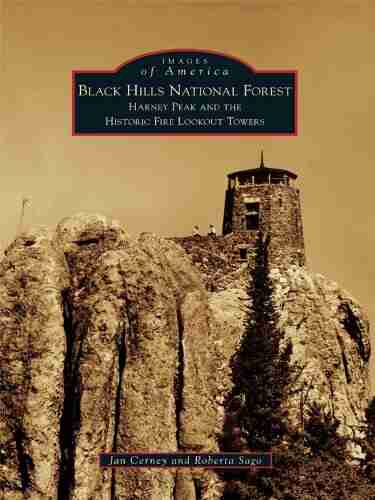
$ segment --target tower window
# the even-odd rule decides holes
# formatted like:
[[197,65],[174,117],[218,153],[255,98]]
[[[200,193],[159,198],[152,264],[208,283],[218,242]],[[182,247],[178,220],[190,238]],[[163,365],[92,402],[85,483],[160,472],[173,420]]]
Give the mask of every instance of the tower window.
[[255,230],[259,229],[259,217],[260,205],[257,201],[253,203],[246,203],[246,230]]
[[247,260],[247,248],[239,248],[240,258],[242,260]]

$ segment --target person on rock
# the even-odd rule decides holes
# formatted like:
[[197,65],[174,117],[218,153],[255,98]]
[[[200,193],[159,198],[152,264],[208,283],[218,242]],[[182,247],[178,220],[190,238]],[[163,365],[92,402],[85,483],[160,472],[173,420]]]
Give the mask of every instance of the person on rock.
[[211,236],[215,237],[216,235],[216,230],[214,225],[212,224],[210,224],[209,227],[208,235]]

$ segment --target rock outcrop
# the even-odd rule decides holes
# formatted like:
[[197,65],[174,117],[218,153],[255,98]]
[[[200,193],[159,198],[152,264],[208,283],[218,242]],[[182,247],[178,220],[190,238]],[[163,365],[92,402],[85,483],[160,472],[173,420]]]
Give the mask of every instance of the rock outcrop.
[[[206,498],[218,498],[218,486],[213,472],[201,470],[123,469],[98,468],[98,453],[117,451],[217,451],[224,415],[224,399],[231,387],[230,361],[241,339],[247,297],[243,286],[246,281],[245,270],[234,273],[224,289],[210,293],[205,290],[198,272],[182,248],[173,242],[148,233],[132,239],[117,223],[100,216],[82,214],[62,221],[54,232],[42,228],[20,236],[7,250],[0,267],[0,499],[80,499],[198,500],[201,490]],[[335,284],[302,268],[292,267],[285,271],[272,270],[275,289],[275,304],[279,308],[281,325],[293,341],[295,357],[306,365],[302,376],[309,383],[307,397],[328,405],[340,420],[345,434],[362,421],[368,397],[368,379],[367,368],[370,351],[367,321],[359,305]],[[290,401],[294,421],[300,419],[300,399]]]

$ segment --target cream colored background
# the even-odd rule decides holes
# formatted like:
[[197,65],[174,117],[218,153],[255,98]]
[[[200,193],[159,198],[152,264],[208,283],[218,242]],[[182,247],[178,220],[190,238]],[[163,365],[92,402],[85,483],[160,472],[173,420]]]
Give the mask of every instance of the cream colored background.
[[[375,150],[374,127],[375,105],[374,32],[375,4],[370,1],[293,2],[279,1],[232,2],[228,1],[164,2],[3,0],[0,4],[1,24],[1,160],[0,232],[3,249],[14,237],[17,229],[22,196],[30,196],[33,201],[26,214],[26,224],[55,224],[63,217],[79,211],[101,212],[120,219],[131,234],[149,230],[166,236],[189,234],[194,223],[205,229],[211,222],[221,229],[226,174],[233,170],[251,168],[258,164],[260,148],[264,148],[266,165],[289,168],[299,174],[308,260],[310,267],[337,281],[351,292],[365,305],[374,323],[375,172],[374,167]],[[299,73],[299,137],[224,137],[182,138],[71,137],[71,69],[112,69],[128,59],[149,51],[185,47],[218,50],[238,57],[259,69],[297,69]]]

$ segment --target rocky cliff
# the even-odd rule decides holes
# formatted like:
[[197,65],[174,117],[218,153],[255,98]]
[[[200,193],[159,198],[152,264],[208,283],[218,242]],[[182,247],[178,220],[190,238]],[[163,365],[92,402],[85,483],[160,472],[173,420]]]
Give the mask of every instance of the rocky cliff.
[[[243,330],[246,270],[241,268],[215,292],[206,291],[197,270],[182,248],[172,242],[147,233],[132,239],[117,223],[96,215],[79,215],[62,221],[54,231],[40,229],[21,235],[7,250],[0,267],[0,499],[88,499],[195,500],[201,498],[220,498],[220,485],[213,472],[202,470],[193,471],[146,469],[99,469],[98,454],[105,451],[216,451],[225,413],[223,402],[231,387],[230,360],[239,343]],[[285,271],[272,270],[275,292],[275,303],[280,313],[280,321],[294,345],[294,356],[305,365],[303,373],[307,398],[326,404],[340,420],[342,432],[347,433],[362,421],[368,397],[368,361],[370,353],[368,323],[363,312],[354,299],[335,284],[301,267],[292,267]],[[301,411],[300,396],[290,401],[292,417],[298,423]]]

